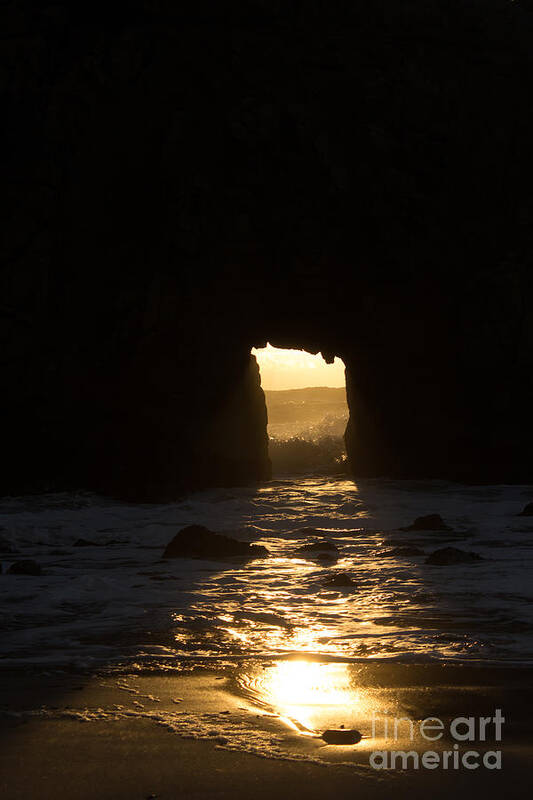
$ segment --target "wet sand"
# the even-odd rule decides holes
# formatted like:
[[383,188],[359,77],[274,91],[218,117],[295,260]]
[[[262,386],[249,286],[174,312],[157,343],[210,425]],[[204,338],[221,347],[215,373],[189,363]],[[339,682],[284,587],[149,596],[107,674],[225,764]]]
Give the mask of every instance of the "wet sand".
[[[2,674],[0,693],[0,797],[6,800],[17,798],[136,798],[307,797],[390,797],[392,791],[403,797],[507,797],[527,797],[533,752],[530,718],[533,692],[531,670],[479,669],[467,667],[380,665],[366,665],[356,671],[362,697],[368,700],[358,712],[363,739],[357,746],[327,746],[317,737],[302,735],[284,718],[267,712],[239,690],[234,671],[155,675],[104,675],[81,678],[75,675]],[[416,720],[435,715],[447,723],[452,717],[492,715],[498,707],[505,718],[500,743],[489,733],[485,742],[461,743],[461,750],[501,750],[503,769],[399,769],[378,772],[369,766],[369,755],[376,750],[441,751],[453,745],[447,732],[439,742],[424,741],[417,729],[412,740],[408,723],[400,725],[397,741],[384,737],[381,716],[372,736],[371,708],[377,707]]]

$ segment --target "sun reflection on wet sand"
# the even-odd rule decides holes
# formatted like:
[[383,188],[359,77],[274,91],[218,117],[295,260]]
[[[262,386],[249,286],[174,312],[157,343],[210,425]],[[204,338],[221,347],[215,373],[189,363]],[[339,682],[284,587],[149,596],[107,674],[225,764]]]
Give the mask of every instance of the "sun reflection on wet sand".
[[[237,677],[240,693],[248,699],[250,711],[257,713],[258,708],[268,717],[275,717],[289,728],[303,736],[302,746],[325,747],[330,743],[322,737],[325,732],[348,733],[346,744],[337,741],[328,751],[334,759],[333,751],[357,750],[359,754],[390,746],[392,740],[399,749],[423,746],[417,721],[427,716],[427,688],[418,676],[407,667],[402,668],[403,681],[397,685],[390,685],[391,672],[384,665],[360,666],[346,662],[324,662],[303,657],[250,666]],[[350,743],[348,735],[354,731],[360,734],[359,740]],[[437,749],[446,745],[444,740],[433,744]]]
[[250,673],[244,673],[238,678],[241,688],[254,705],[258,706],[268,713],[275,714],[303,733],[315,734],[327,728],[342,725],[350,727],[354,718],[365,717],[371,713],[371,705],[367,692],[355,684],[353,671],[347,663],[325,663],[303,660],[288,660],[257,667]]

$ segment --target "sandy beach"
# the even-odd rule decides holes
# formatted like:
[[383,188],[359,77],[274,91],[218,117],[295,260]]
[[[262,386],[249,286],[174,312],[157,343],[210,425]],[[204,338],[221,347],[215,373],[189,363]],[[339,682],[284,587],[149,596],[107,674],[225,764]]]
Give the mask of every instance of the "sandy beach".
[[[523,797],[529,784],[529,767],[533,753],[530,723],[533,696],[531,670],[482,669],[439,666],[369,665],[358,668],[361,708],[343,709],[350,725],[354,716],[364,739],[354,746],[335,746],[296,728],[284,716],[267,711],[238,688],[235,667],[225,671],[159,675],[105,674],[95,676],[14,674],[4,673],[1,688],[1,712],[0,793],[5,800],[24,798],[167,798],[271,797],[277,793],[286,797],[383,797],[399,791],[404,797],[474,797]],[[447,726],[451,718],[492,716],[499,707],[504,718],[499,742],[488,729],[486,741],[460,742],[459,753],[472,749],[481,755],[488,750],[501,752],[501,769],[470,768],[415,767],[376,770],[369,763],[373,751],[442,751],[453,746],[448,732],[437,742],[428,742],[420,735],[419,720],[436,716]],[[385,716],[413,720],[414,737],[408,722],[400,722],[396,738],[391,728],[385,737],[382,722]],[[337,707],[335,712],[341,720],[343,710]]]
[[[88,494],[15,499],[4,504],[2,520],[7,559],[33,559],[43,566],[40,576],[2,574],[1,588],[4,605],[0,694],[0,795],[1,799],[114,798],[323,797],[390,797],[391,791],[414,797],[521,797],[527,790],[532,750],[533,671],[531,665],[531,523],[516,516],[526,492],[525,487],[467,487],[446,484],[354,483],[341,477],[277,481],[254,489],[211,490],[178,503],[147,507],[121,504]],[[175,530],[192,522],[217,527],[221,522],[242,541],[265,545],[271,555],[242,563],[160,558]],[[447,544],[482,554],[474,563],[432,567],[427,555]],[[437,507],[448,524],[440,532],[403,529],[414,517]],[[327,543],[329,559],[314,558],[315,541]]]

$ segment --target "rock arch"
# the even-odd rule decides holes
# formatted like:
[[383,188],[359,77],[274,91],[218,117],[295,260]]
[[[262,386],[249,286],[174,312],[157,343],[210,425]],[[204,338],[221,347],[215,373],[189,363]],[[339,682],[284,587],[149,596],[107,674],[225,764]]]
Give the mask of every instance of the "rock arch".
[[[62,1],[44,15],[28,0],[12,16],[14,48],[6,44],[4,181],[10,199],[2,257],[2,456],[0,490],[4,493],[70,486],[91,488],[137,499],[166,499],[194,487],[258,479],[267,476],[264,408],[249,357],[250,347],[268,338],[340,355],[346,365],[351,420],[346,444],[354,473],[359,476],[436,477],[478,481],[531,481],[533,341],[531,255],[531,118],[521,111],[530,105],[532,22],[523,4],[494,0],[478,3],[383,2],[291,5],[266,2],[200,2],[178,11],[175,3],[131,3],[126,11],[109,12],[108,4],[92,3],[90,13]],[[213,358],[212,342],[226,341],[225,358]]]

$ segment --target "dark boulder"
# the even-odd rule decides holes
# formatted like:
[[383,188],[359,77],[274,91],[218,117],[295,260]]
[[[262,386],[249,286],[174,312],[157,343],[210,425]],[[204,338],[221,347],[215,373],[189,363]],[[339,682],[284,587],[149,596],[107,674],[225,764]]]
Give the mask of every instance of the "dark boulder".
[[355,729],[332,729],[324,731],[321,738],[328,744],[343,745],[351,745],[356,744],[361,741],[362,737],[361,733]]
[[176,558],[214,559],[225,558],[261,558],[269,555],[269,551],[265,547],[242,542],[222,534],[218,534],[201,525],[190,525],[180,530],[168,544],[162,556],[167,559]]
[[533,516],[533,503],[528,503],[524,508],[518,515],[519,516]]
[[411,531],[451,531],[452,529],[444,523],[442,517],[438,514],[432,514],[416,518],[412,524],[408,526],[399,528],[399,530],[408,532]]
[[424,555],[425,551],[415,546],[401,546],[390,549],[392,550],[385,551],[382,555],[386,557],[393,556],[411,556]]
[[425,563],[433,565],[450,565],[476,562],[482,560],[482,558],[478,553],[464,551],[454,547],[447,547],[436,550],[426,558]]
[[330,577],[324,581],[324,585],[328,587],[336,588],[353,587],[356,585],[349,575],[345,573],[340,573],[331,577]]
[[42,574],[40,565],[33,560],[23,560],[12,563],[7,572],[8,574],[21,575],[38,576]]

